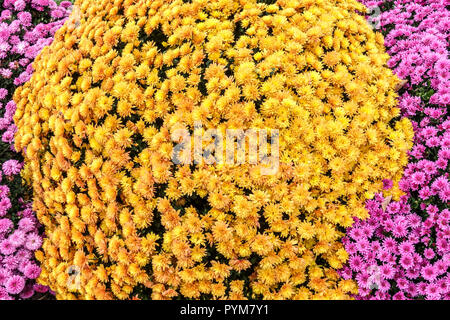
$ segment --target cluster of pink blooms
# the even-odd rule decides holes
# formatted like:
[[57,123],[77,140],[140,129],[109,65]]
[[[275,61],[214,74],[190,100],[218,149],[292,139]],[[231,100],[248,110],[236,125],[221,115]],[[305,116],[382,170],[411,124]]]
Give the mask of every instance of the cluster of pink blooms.
[[[48,288],[33,282],[39,275],[41,270],[34,260],[34,251],[40,248],[42,243],[42,239],[39,233],[39,225],[31,209],[27,208],[17,214],[19,219],[16,226],[10,218],[0,218],[0,300],[5,300],[14,299],[14,295],[19,295],[20,298],[25,299],[32,297],[35,292],[45,293]],[[0,188],[1,199],[8,199],[6,195],[9,191],[7,186],[2,185]]]
[[31,63],[43,48],[51,43],[55,32],[61,27],[70,12],[71,3],[65,0],[58,5],[52,0],[1,0],[0,5],[0,156],[0,300],[19,299],[28,299],[36,293],[45,293],[48,288],[35,283],[34,279],[38,277],[41,270],[34,257],[34,251],[40,248],[42,241],[39,224],[31,209],[30,204],[21,199],[26,193],[20,177],[20,172],[23,166],[21,155],[14,152],[13,144],[16,127],[13,122],[13,118],[16,107],[12,99],[15,88],[29,80],[33,71]]
[[370,218],[364,221],[358,220],[348,232],[343,241],[346,249],[350,256],[348,265],[339,271],[344,279],[356,279],[359,289],[358,299],[396,299],[400,300],[409,299],[450,299],[450,276],[447,271],[450,266],[450,226],[450,209],[441,210],[435,205],[422,203],[420,207],[420,213],[414,212],[408,202],[408,196],[403,196],[399,202],[390,202],[384,210],[382,205],[385,200],[379,193],[373,200],[367,201],[366,207],[370,214]]
[[[3,131],[1,138],[4,143],[12,143],[16,128],[12,120],[15,110],[15,105],[12,99],[12,95],[16,87],[21,85],[30,79],[33,72],[32,63],[34,59],[43,48],[52,42],[54,33],[61,27],[69,13],[69,9],[72,4],[68,1],[63,1],[59,6],[52,0],[3,0],[3,6],[0,10],[0,110],[3,109],[2,116],[0,119],[0,130]],[[35,20],[43,22],[34,24]]]
[[[340,271],[345,279],[357,279],[359,290],[358,299],[450,299],[450,212],[449,208],[450,194],[449,170],[450,154],[450,119],[448,109],[450,98],[450,62],[449,58],[450,14],[447,0],[430,0],[416,1],[398,0],[394,1],[361,1],[368,6],[378,6],[382,11],[379,17],[379,26],[385,37],[385,44],[391,57],[389,65],[400,78],[407,82],[400,92],[399,104],[403,115],[412,121],[415,132],[414,146],[410,153],[410,161],[399,184],[400,188],[407,194],[398,202],[391,202],[380,194],[365,204],[371,218],[363,221],[357,220],[347,233],[343,241],[349,256],[349,264]],[[384,188],[389,189],[393,183],[386,179]]]

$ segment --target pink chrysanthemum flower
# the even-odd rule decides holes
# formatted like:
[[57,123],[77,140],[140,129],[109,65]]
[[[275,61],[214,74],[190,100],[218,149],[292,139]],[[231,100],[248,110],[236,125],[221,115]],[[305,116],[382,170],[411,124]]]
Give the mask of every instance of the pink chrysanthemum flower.
[[14,275],[7,280],[5,284],[6,291],[10,294],[17,294],[21,292],[24,289],[25,285],[25,280],[23,277],[16,275]]

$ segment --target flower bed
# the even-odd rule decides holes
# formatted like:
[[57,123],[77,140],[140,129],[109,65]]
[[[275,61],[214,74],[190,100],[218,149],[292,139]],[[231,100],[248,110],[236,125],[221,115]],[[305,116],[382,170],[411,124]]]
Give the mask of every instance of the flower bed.
[[[354,0],[291,1],[249,0],[245,6],[237,0],[211,1],[154,0],[148,3],[125,0],[78,0],[74,20],[63,26],[71,5],[69,1],[29,0],[4,0],[0,12],[0,299],[43,299],[55,291],[57,299],[258,299],[450,299],[450,182],[449,54],[450,15],[447,0],[360,0],[364,4],[374,8],[368,18],[372,27],[381,31],[384,39],[369,28],[360,14],[364,8]],[[177,132],[195,133],[198,121],[203,129],[260,128],[279,131],[280,170],[273,176],[261,175],[262,164],[227,166],[208,163],[173,163]],[[404,82],[399,83],[387,66]]]
[[43,0],[22,0],[16,1],[4,0],[0,8],[0,162],[1,166],[0,173],[0,300],[32,298],[36,293],[41,294],[46,292],[49,288],[35,283],[35,279],[40,275],[40,269],[34,257],[34,253],[42,244],[42,230],[30,206],[30,192],[23,184],[20,174],[23,164],[23,157],[13,149],[14,135],[17,129],[13,121],[13,116],[16,110],[16,106],[12,98],[15,88],[22,85],[31,78],[33,70],[32,63],[43,47],[50,44],[53,39],[53,35],[62,25],[69,12],[67,8],[72,4],[66,1],[57,6],[53,1]]
[[[359,13],[364,8],[355,1],[256,1],[243,5],[238,1],[164,1],[142,2],[105,0],[96,2],[79,0],[81,23],[78,27],[65,25],[56,34],[54,43],[45,49],[35,62],[36,72],[24,86],[16,90],[15,98],[18,108],[14,119],[19,128],[15,143],[18,150],[26,149],[25,175],[33,186],[34,207],[48,234],[39,253],[42,270],[40,281],[50,286],[60,299],[125,298],[136,296],[145,299],[195,298],[342,299],[355,290],[353,281],[340,279],[336,271],[348,258],[340,240],[344,228],[352,223],[352,216],[367,217],[364,201],[382,189],[384,177],[395,180],[393,195],[399,195],[398,185],[412,140],[412,128],[408,119],[399,119],[395,88],[399,81],[386,66],[388,56],[384,51],[382,37],[375,35]],[[176,132],[196,133],[198,121],[207,130],[260,128],[279,132],[279,169],[274,175],[262,175],[263,163],[229,165],[201,162],[175,165],[172,156],[177,141],[172,140]],[[73,267],[78,276],[72,285],[68,272]]]
[[450,191],[449,174],[450,144],[450,119],[448,110],[450,98],[450,62],[448,53],[450,30],[450,14],[444,1],[423,1],[419,3],[407,1],[367,1],[368,6],[376,4],[384,10],[379,17],[381,30],[385,36],[385,43],[391,58],[388,64],[400,78],[407,80],[400,92],[400,106],[403,116],[411,119],[415,130],[414,146],[410,154],[410,161],[399,184],[401,188],[407,195],[399,202],[390,202],[390,199],[379,195],[373,200],[367,202],[370,219],[358,222],[348,230],[344,243],[350,257],[349,265],[341,271],[345,278],[357,279],[360,289],[358,299],[450,299],[450,290],[448,269],[450,265],[450,213],[449,209]]

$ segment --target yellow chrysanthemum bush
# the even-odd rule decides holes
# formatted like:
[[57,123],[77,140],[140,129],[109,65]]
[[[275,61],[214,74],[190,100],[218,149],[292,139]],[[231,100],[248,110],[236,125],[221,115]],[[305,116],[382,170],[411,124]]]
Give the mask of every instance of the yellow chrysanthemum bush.
[[[353,0],[288,0],[268,1],[244,0],[141,0],[78,0],[79,21],[70,20],[57,33],[52,45],[44,49],[34,64],[35,72],[31,80],[16,91],[16,149],[25,151],[26,163],[24,176],[34,189],[34,209],[45,228],[47,237],[37,255],[42,264],[40,283],[49,285],[60,299],[195,298],[255,298],[278,299],[346,298],[357,289],[353,282],[340,279],[336,271],[348,258],[340,241],[344,228],[351,225],[354,217],[365,218],[364,201],[382,189],[382,179],[399,180],[412,141],[412,128],[408,120],[399,118],[395,88],[399,81],[387,67],[382,35],[374,33],[359,13],[365,8]],[[209,129],[265,129],[279,132],[279,168],[274,174],[262,174],[263,162],[234,164],[199,162],[176,164],[173,157],[177,140],[172,137],[180,128],[192,133],[200,121],[202,133]]]

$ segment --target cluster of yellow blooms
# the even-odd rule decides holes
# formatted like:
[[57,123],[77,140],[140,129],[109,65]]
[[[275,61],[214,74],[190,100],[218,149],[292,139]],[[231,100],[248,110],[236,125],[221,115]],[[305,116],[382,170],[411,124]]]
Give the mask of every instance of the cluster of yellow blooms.
[[[341,279],[336,271],[348,258],[341,242],[343,228],[351,225],[354,217],[365,218],[364,201],[382,189],[382,179],[399,180],[412,140],[412,126],[407,119],[398,120],[395,88],[399,81],[386,66],[388,56],[384,51],[382,35],[373,32],[359,13],[365,8],[354,0],[281,0],[275,1],[239,0],[78,0],[80,23],[70,20],[57,32],[53,44],[43,50],[34,64],[35,72],[31,80],[16,91],[16,148],[24,151],[26,162],[24,176],[34,189],[34,209],[45,228],[47,237],[37,257],[43,265],[39,283],[50,285],[60,299],[127,299],[132,297],[166,299],[177,297],[225,299],[342,299],[357,291],[354,281]],[[261,164],[221,165],[217,164],[173,165],[172,156],[175,142],[170,138],[175,129],[186,128],[192,131],[197,120],[206,128],[267,128],[279,130],[280,167],[275,175],[260,175]],[[73,285],[68,270],[75,265],[80,271],[78,285]],[[400,195],[398,187],[393,188],[394,197]]]

